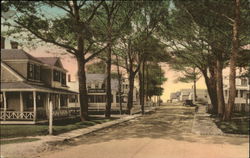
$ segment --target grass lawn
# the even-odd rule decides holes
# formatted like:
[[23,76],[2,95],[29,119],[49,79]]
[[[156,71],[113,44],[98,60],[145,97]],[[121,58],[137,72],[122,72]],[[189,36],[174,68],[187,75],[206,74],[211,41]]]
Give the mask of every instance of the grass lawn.
[[[43,123],[45,124],[27,125],[1,125],[0,128],[0,132],[1,136],[0,138],[7,138],[24,137],[28,136],[47,135],[48,133],[48,123]],[[91,116],[90,121],[86,121],[82,122],[81,123],[80,118],[54,121],[53,126],[53,131],[54,135],[60,134],[62,133],[76,129],[83,128],[91,126],[109,121],[114,120],[114,118],[108,119],[97,117],[92,117]]]
[[247,113],[234,113],[231,121],[220,121],[218,120],[215,122],[218,127],[225,133],[232,134],[239,134],[248,135],[249,133],[249,123],[250,119],[249,118],[249,114]]

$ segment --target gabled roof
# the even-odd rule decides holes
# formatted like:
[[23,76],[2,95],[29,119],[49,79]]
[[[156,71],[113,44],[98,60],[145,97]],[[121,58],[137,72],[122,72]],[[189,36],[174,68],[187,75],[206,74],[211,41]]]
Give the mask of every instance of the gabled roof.
[[[106,74],[86,74],[87,83],[89,83],[93,81],[101,82],[105,83],[107,76]],[[116,79],[111,79],[111,89],[113,90],[117,90],[118,88],[118,80]]]
[[43,63],[37,59],[23,50],[21,49],[1,49],[1,60],[24,60],[26,59],[31,60],[41,63]]
[[37,59],[44,63],[49,65],[52,66],[58,67],[64,69],[60,59],[59,57],[37,57]]
[[86,76],[87,82],[96,81],[105,81],[106,79],[106,74],[86,74]]

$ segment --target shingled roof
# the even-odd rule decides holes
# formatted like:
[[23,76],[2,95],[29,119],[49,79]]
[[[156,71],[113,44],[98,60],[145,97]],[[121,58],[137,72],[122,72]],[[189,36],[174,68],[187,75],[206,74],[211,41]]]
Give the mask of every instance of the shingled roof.
[[20,49],[1,49],[1,60],[17,60],[15,59],[20,60],[27,59],[32,60],[37,62],[42,63],[42,62],[26,52],[24,50]]
[[78,92],[76,92],[64,89],[54,88],[43,86],[36,85],[24,82],[2,82],[0,83],[1,87],[1,90],[6,91],[21,91],[19,90],[28,91],[34,91],[32,90],[40,91],[53,92],[58,93],[62,92],[60,93],[70,93],[74,94]]

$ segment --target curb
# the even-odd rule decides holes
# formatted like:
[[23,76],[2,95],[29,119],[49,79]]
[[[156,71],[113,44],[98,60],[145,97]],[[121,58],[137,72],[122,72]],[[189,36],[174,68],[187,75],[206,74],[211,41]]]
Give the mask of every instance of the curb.
[[[61,138],[61,140],[62,141],[64,141],[79,137],[94,132],[107,128],[111,127],[124,122],[134,119],[143,115],[139,114],[135,114],[137,115],[128,116],[121,118],[117,120],[107,122],[93,126],[85,128],[75,130],[65,133],[54,136],[56,138]],[[56,140],[56,141],[60,141],[60,140]],[[48,142],[50,142],[49,140]]]

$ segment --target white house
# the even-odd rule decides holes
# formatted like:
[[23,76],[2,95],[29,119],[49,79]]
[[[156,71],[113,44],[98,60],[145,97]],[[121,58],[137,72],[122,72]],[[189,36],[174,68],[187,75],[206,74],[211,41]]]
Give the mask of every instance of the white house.
[[[249,99],[247,94],[249,93],[249,79],[245,77],[246,78],[242,77],[244,78],[236,78],[236,92],[235,105],[234,110],[237,111],[249,111]],[[226,76],[224,78],[224,85],[223,89],[225,101],[226,103],[228,102],[229,94],[229,78],[230,77]]]
[[[179,100],[181,101],[190,100],[194,100],[194,90],[192,89],[181,89],[180,91]],[[196,89],[196,97],[197,101],[208,102],[208,94],[206,89]]]
[[[105,107],[106,103],[106,74],[86,74],[87,84],[88,95],[89,107],[92,108],[101,107],[101,108]],[[112,101],[112,107],[118,107],[119,105],[119,91],[118,86],[119,88],[118,80],[116,79],[111,79]],[[121,93],[122,91],[121,98],[122,96],[121,101],[123,104],[123,106],[125,106],[127,101],[127,94],[129,89],[128,80],[129,79],[124,78],[123,77],[122,82]],[[78,88],[79,83],[77,79],[74,81],[72,81],[70,76],[68,76],[68,83],[67,83],[70,88],[68,89],[79,92],[79,86]],[[76,100],[72,99],[71,101],[70,99],[70,106],[73,107],[79,107],[79,96]],[[136,102],[138,101],[138,94],[136,86],[134,89],[133,101]],[[74,102],[78,101],[77,102],[77,103]]]

